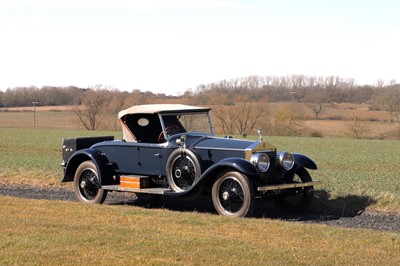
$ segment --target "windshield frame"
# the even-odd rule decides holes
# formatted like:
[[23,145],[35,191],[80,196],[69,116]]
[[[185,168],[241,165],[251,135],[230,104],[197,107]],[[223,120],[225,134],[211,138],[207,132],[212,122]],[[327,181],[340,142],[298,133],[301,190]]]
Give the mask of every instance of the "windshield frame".
[[[214,129],[213,125],[209,111],[199,111],[197,112],[193,111],[189,111],[191,112],[176,112],[160,113],[158,114],[165,139],[167,140],[173,136],[174,135],[168,136],[168,135],[166,131],[166,127],[165,122],[163,117],[170,116],[175,116],[194,115],[202,115],[202,114],[206,116],[208,125],[209,127],[209,132],[193,131],[188,131],[184,132],[184,134],[197,133],[201,133],[210,135],[214,136]],[[185,130],[189,130],[186,127]]]

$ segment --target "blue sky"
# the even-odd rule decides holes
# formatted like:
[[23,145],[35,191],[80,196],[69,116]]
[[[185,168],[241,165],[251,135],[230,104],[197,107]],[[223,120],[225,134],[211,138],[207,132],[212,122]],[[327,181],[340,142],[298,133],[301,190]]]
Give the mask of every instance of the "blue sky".
[[400,59],[400,1],[312,0],[295,1],[189,0],[162,1],[158,0],[137,1],[111,0],[0,0],[0,89],[4,90],[10,87],[34,85],[40,87],[44,85],[65,86],[72,85],[84,87],[100,84],[130,91],[136,89],[169,94],[179,94],[190,88],[194,89],[201,84],[250,75],[275,76],[303,74],[310,76],[339,76],[345,78],[354,78],[357,84],[374,84],[379,79],[389,82],[393,79],[400,83],[400,73],[398,66]]

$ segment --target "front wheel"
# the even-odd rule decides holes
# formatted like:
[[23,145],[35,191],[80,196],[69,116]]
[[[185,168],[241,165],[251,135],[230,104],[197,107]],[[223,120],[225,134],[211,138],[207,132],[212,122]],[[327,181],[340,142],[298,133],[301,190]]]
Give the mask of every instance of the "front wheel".
[[74,180],[74,189],[75,195],[79,201],[86,203],[103,203],[107,195],[107,191],[100,189],[100,184],[98,172],[97,168],[93,162],[94,161],[85,161],[80,164],[75,173]]
[[224,174],[216,180],[212,188],[212,200],[215,208],[218,213],[222,215],[233,217],[243,217],[251,215],[254,205],[254,188],[252,182],[244,175],[240,173],[235,171],[231,171]]
[[[312,201],[313,197],[313,192],[314,190],[312,186],[308,187],[288,189],[282,192],[282,194],[276,196],[274,200],[277,206],[283,211],[290,214],[297,214],[302,212],[306,210],[310,205]],[[301,168],[294,174],[293,179],[293,183],[297,183],[312,182],[312,178],[305,168]]]

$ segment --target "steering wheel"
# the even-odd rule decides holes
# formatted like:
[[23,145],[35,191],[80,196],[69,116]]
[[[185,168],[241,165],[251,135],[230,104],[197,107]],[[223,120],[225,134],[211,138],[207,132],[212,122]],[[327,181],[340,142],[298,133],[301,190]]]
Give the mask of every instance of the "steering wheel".
[[[176,125],[172,125],[165,128],[166,135],[169,136],[176,134],[180,132],[180,127]],[[166,140],[164,135],[164,131],[161,131],[158,137],[158,142],[161,143],[165,142],[165,140]]]

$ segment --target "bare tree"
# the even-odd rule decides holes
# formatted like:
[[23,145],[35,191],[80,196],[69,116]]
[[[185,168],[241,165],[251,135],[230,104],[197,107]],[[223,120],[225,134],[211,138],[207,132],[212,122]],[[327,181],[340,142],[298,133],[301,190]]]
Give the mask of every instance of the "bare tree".
[[388,109],[390,113],[390,121],[400,123],[400,85],[398,84],[393,80],[386,90],[386,93],[381,93],[382,96],[383,94],[382,101],[382,109],[383,111],[384,104],[386,101]]
[[107,104],[107,94],[105,90],[102,90],[100,84],[94,87],[87,90],[82,97],[81,101],[83,105],[75,107],[74,112],[78,117],[83,126],[88,130],[96,130],[99,126],[106,112],[105,108]]
[[294,136],[299,135],[302,127],[299,118],[296,114],[298,111],[290,107],[286,104],[281,104],[272,112],[268,122],[268,127],[266,131],[269,135]]
[[246,97],[238,97],[237,101],[234,105],[224,106],[215,106],[213,109],[213,115],[217,124],[222,130],[224,134],[235,134],[246,135],[255,130],[256,126],[261,126],[261,120],[265,117],[267,110],[267,103],[258,103],[246,100]]
[[234,134],[234,126],[233,122],[234,118],[233,112],[231,112],[231,106],[214,106],[212,114],[214,119],[213,119],[222,130],[222,132],[221,133],[230,135]]
[[259,120],[264,116],[264,112],[265,108],[260,108],[260,104],[257,104],[253,102],[242,101],[244,102],[239,102],[235,104],[232,108],[231,114],[234,118],[232,122],[237,131],[241,135],[247,134],[253,131]]
[[104,114],[103,122],[101,128],[103,129],[111,130],[115,131],[119,129],[120,127],[119,119],[117,118],[118,112],[122,110],[124,108],[125,94],[120,92],[116,90],[112,90],[108,92],[103,92],[109,95],[107,98],[107,105],[103,108],[107,108],[105,116]]
[[318,90],[308,95],[304,98],[305,104],[308,108],[310,108],[314,113],[316,121],[323,110],[325,104],[329,103],[329,98],[325,92],[321,90]]
[[352,116],[351,120],[345,123],[346,130],[345,135],[351,138],[359,139],[363,137],[369,132],[369,128],[368,126],[359,116],[355,115],[353,116]]

